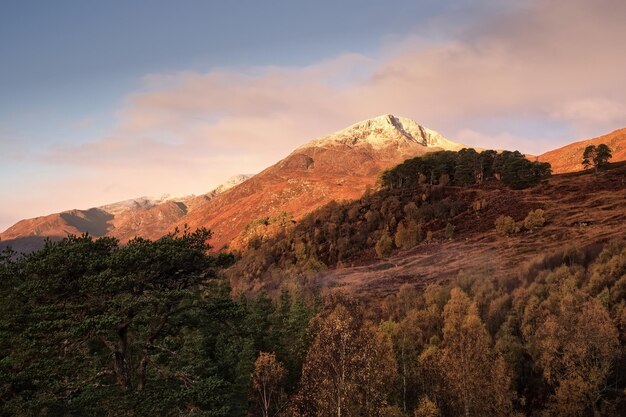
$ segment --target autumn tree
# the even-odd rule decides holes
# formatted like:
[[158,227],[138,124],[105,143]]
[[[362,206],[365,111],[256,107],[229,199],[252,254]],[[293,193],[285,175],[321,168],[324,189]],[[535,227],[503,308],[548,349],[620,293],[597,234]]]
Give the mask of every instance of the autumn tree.
[[405,226],[404,222],[402,222],[398,225],[394,239],[396,247],[404,249],[409,249],[417,245],[421,238],[421,227],[414,221],[412,220],[407,223],[409,224]]
[[543,227],[546,221],[545,214],[544,210],[540,209],[531,210],[527,215],[523,222],[525,229],[529,230],[533,230],[537,228]]
[[510,377],[503,358],[493,350],[490,338],[478,314],[476,307],[464,292],[457,288],[451,290],[451,297],[444,309],[443,345],[440,352],[439,363],[441,373],[449,390],[449,403],[454,415],[475,416],[494,416],[509,415],[512,411],[512,394],[510,390]]
[[364,415],[377,417],[386,405],[390,387],[389,383],[396,378],[396,366],[389,337],[364,321],[360,314],[350,311],[339,303],[328,316],[318,318],[319,326],[303,367],[300,391],[294,402],[295,414],[302,416],[338,417]]
[[252,386],[254,390],[261,407],[263,417],[267,417],[275,415],[273,411],[278,408],[278,403],[280,396],[281,383],[286,375],[286,371],[283,365],[277,361],[274,353],[260,352],[255,364],[254,371],[252,375]]
[[512,217],[508,216],[501,215],[495,220],[495,224],[496,232],[501,235],[506,236],[516,233],[520,230],[515,221]]
[[534,314],[528,313],[526,322],[539,314],[544,316],[539,326],[531,325],[525,326],[530,351],[543,373],[544,379],[556,391],[549,405],[550,415],[567,416],[598,415],[608,390],[607,379],[620,353],[618,333],[607,311],[597,299],[586,299],[579,291],[566,288],[559,300],[546,300],[543,304],[544,312],[536,309]]
[[388,257],[391,253],[393,249],[393,242],[391,238],[387,232],[384,232],[380,239],[376,242],[375,249],[376,253],[379,258],[384,258]]
[[421,398],[417,407],[414,412],[414,417],[437,417],[441,416],[439,408],[436,403],[432,401],[426,396]]
[[415,407],[414,401],[417,396],[417,381],[418,365],[417,358],[424,345],[424,335],[420,327],[422,317],[416,309],[410,310],[400,322],[396,323],[391,321],[384,323],[382,327],[391,335],[400,381],[401,388],[400,390],[402,410],[405,412]]

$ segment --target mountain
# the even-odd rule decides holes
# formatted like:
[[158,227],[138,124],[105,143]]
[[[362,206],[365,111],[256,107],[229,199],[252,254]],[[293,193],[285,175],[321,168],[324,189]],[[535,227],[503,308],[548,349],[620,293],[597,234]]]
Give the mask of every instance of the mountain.
[[88,233],[94,236],[111,236],[126,241],[136,236],[160,237],[172,230],[172,225],[194,208],[198,208],[218,195],[248,179],[251,175],[239,175],[231,178],[207,194],[198,196],[174,197],[166,194],[159,197],[141,197],[83,210],[75,209],[40,217],[20,221],[0,234],[0,248],[10,245],[17,251],[27,252],[41,247],[46,238],[57,239],[73,234],[77,235]]
[[426,128],[407,118],[387,114],[357,123],[333,134],[321,137],[301,146],[298,150],[309,148],[318,148],[338,145],[355,146],[361,146],[368,145],[377,150],[395,146],[402,147],[414,145],[420,145],[424,147],[435,147],[447,150],[459,150],[466,146],[450,141],[437,132]]
[[356,198],[375,183],[378,173],[401,162],[407,158],[438,150],[457,150],[464,147],[447,139],[440,134],[424,127],[409,119],[388,114],[357,123],[333,134],[318,138],[298,148],[285,158],[254,177],[239,176],[205,195],[174,199],[166,196],[156,199],[140,198],[87,210],[74,210],[19,222],[0,235],[3,242],[11,241],[18,248],[17,242],[22,240],[26,249],[36,248],[44,237],[61,237],[67,234],[89,232],[96,236],[109,235],[124,241],[138,235],[149,238],[157,238],[177,227],[207,227],[214,231],[212,243],[217,248],[229,244],[252,220],[289,211],[295,219],[328,201]]
[[296,219],[315,208],[334,200],[352,199],[360,197],[366,189],[374,185],[378,174],[383,170],[399,163],[408,158],[438,150],[457,150],[465,146],[450,141],[438,133],[421,126],[412,120],[388,114],[357,123],[336,133],[316,139],[298,148],[285,158],[250,179],[213,199],[200,210],[193,211],[179,221],[178,226],[186,224],[193,228],[205,226],[214,231],[212,243],[217,249],[231,242],[251,221],[288,212]]
[[584,149],[589,145],[598,145],[603,143],[609,146],[612,150],[613,156],[610,162],[618,162],[626,160],[626,127],[598,137],[573,143],[557,149],[550,151],[538,156],[539,161],[550,163],[555,174],[579,171],[583,169],[581,162]]

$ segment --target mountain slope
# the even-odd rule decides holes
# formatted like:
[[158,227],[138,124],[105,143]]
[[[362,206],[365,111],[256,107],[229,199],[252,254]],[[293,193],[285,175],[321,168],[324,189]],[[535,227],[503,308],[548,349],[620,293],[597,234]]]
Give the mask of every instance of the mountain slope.
[[618,162],[626,160],[626,127],[612,132],[598,137],[573,143],[557,149],[550,151],[538,156],[539,161],[550,163],[555,174],[579,171],[583,169],[581,162],[584,149],[589,145],[598,145],[604,143],[612,149],[613,157],[610,162]]
[[464,146],[451,142],[438,133],[420,126],[411,120],[390,115],[384,115],[358,123],[336,133],[316,139],[298,148],[284,159],[245,182],[212,200],[199,210],[193,211],[179,221],[179,226],[186,224],[193,228],[206,226],[214,232],[212,243],[217,249],[229,243],[253,220],[286,212],[291,213],[296,219],[315,208],[334,200],[358,198],[369,187],[374,185],[378,173],[401,162],[407,158],[442,149],[453,150],[460,149]]

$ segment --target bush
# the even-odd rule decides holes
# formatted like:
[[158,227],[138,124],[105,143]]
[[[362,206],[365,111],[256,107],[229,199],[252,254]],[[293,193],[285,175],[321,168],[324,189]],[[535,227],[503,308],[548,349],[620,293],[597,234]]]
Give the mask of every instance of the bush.
[[546,220],[544,216],[544,210],[540,209],[535,210],[531,210],[528,214],[524,220],[524,227],[528,230],[533,230],[540,227],[544,226]]
[[393,249],[393,242],[391,238],[386,231],[377,242],[375,246],[375,250],[379,258],[383,258],[388,257],[391,253]]
[[516,225],[515,221],[512,217],[508,216],[499,216],[495,222],[496,231],[500,234],[504,236],[510,235],[516,233],[520,231],[519,227]]
[[423,239],[422,235],[421,228],[418,224],[411,220],[407,226],[402,222],[398,225],[394,240],[396,247],[404,249],[409,249],[417,245]]

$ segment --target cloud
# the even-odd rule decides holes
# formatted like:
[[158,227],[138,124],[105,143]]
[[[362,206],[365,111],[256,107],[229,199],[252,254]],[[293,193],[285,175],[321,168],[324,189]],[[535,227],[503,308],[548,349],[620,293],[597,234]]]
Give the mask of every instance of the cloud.
[[[202,160],[201,153],[234,154],[254,153],[268,157],[275,157],[312,138],[362,119],[391,112],[411,117],[454,138],[465,129],[479,131],[499,119],[534,119],[567,124],[578,134],[597,133],[626,123],[626,86],[621,82],[626,65],[626,58],[619,49],[626,32],[618,17],[626,15],[626,6],[618,0],[601,1],[601,6],[580,0],[574,0],[565,5],[547,1],[528,2],[526,7],[491,15],[488,21],[475,22],[455,31],[456,38],[433,41],[423,37],[411,37],[387,47],[376,56],[345,54],[304,68],[272,67],[235,70],[221,69],[202,74],[189,71],[171,74],[154,74],[146,76],[147,91],[131,94],[119,112],[120,124],[110,136],[73,150],[91,164],[90,155],[114,161],[126,153],[148,160],[158,159],[165,151],[174,162],[178,157]],[[482,132],[486,137],[507,134],[515,136],[513,131]],[[537,131],[537,141],[545,136]]]
[[[626,3],[619,0],[553,2],[538,0],[492,13],[487,17],[453,25],[440,18],[427,27],[434,32],[407,36],[370,55],[347,53],[304,67],[281,67],[223,68],[204,73],[189,71],[145,76],[143,89],[128,95],[124,107],[117,111],[119,122],[107,135],[76,146],[57,147],[46,152],[44,163],[74,168],[90,179],[87,194],[113,199],[145,194],[203,192],[235,173],[258,171],[277,161],[302,143],[364,119],[386,113],[407,116],[460,142],[496,148],[514,147],[526,152],[540,153],[571,140],[600,134],[626,125],[626,83],[622,82],[626,67],[626,55],[621,53],[626,31],[622,21],[626,13]],[[69,193],[60,191],[59,200]]]

